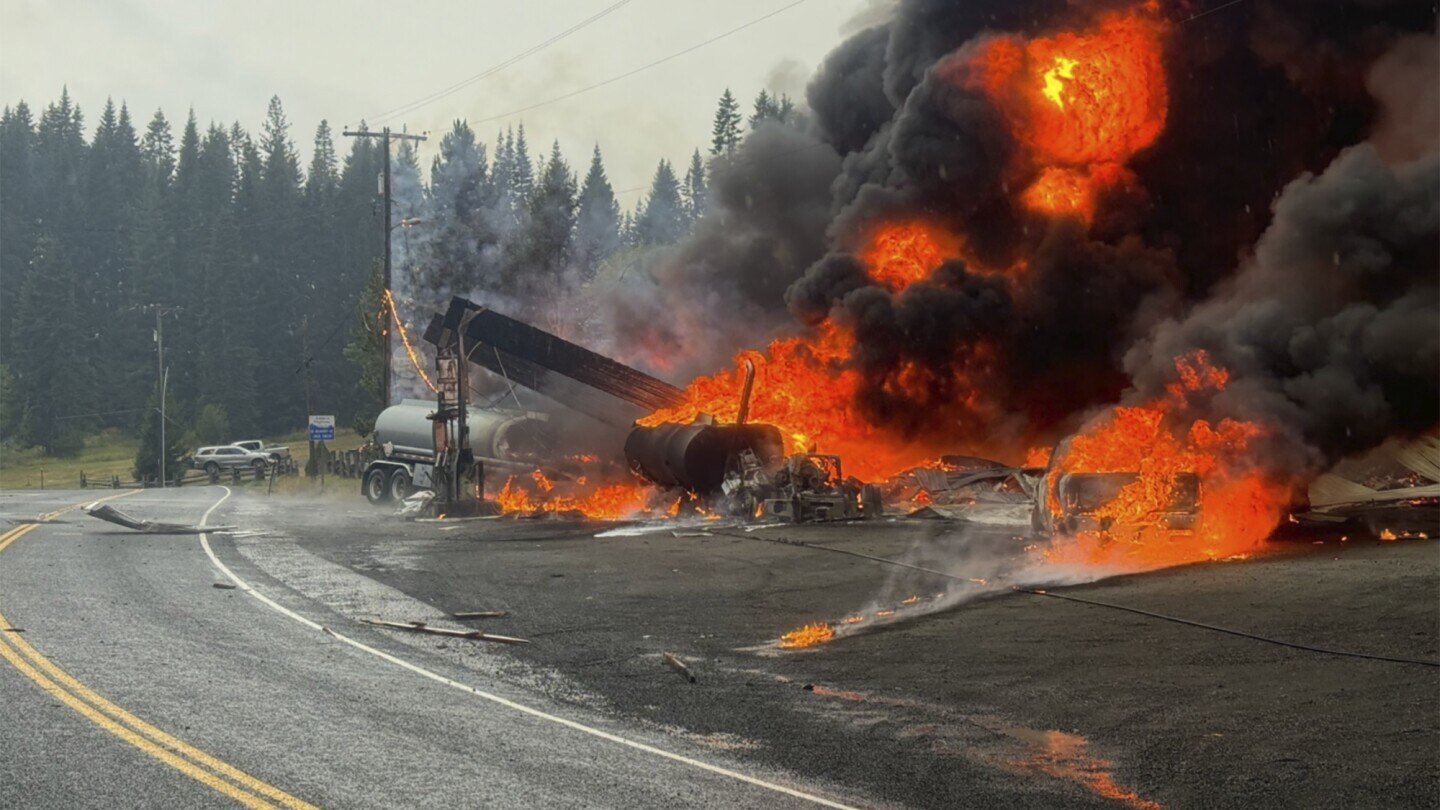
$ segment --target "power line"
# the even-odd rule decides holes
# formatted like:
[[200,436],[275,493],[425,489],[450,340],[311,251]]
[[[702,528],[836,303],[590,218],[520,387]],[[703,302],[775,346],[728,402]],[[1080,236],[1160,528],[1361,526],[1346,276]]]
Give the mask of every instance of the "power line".
[[428,95],[388,110],[374,117],[374,122],[382,122],[415,110],[476,83],[524,60],[597,21],[633,1],[631,0],[620,0],[546,40],[485,70]]
[[[751,165],[768,163],[781,158],[823,147],[835,149],[835,145],[825,141],[817,141],[817,142],[779,152],[753,157],[743,160],[728,160],[727,167],[742,167]],[[611,191],[616,195],[647,191],[651,186],[646,185]]]
[[797,0],[764,15],[708,39],[626,72],[606,79],[586,87],[498,115],[478,119],[472,123],[478,124],[499,120],[568,99],[613,83],[637,74],[726,38],[778,15],[807,1],[808,0]]
[[1230,1],[1218,6],[1199,13],[1194,13],[1180,22],[1183,24],[1225,9],[1246,1],[1244,0],[1228,0]]

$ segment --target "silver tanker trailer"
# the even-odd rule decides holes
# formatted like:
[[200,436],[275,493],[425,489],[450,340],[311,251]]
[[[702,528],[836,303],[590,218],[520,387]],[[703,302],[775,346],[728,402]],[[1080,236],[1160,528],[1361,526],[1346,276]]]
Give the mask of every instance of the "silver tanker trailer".
[[[362,478],[362,492],[371,503],[402,500],[413,491],[432,488],[435,462],[435,422],[436,402],[407,399],[383,410],[376,419],[372,441],[383,455],[368,464]],[[467,408],[468,445],[476,461],[484,465],[527,470],[535,468],[538,459],[546,456],[552,443],[547,414],[527,411]]]

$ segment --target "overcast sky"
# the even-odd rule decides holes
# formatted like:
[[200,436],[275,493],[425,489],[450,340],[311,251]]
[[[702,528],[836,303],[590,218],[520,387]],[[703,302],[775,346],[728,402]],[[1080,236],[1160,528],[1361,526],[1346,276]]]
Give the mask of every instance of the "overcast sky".
[[[479,74],[616,4],[617,0],[419,0],[413,3],[343,2],[161,0],[0,0],[0,101],[10,106],[22,98],[37,108],[56,99],[64,85],[82,107],[92,128],[107,95],[128,102],[138,130],[161,107],[178,133],[191,106],[201,123],[237,121],[256,132],[272,95],[280,95],[292,126],[291,133],[306,160],[317,122],[327,118],[336,132],[363,119],[433,136],[422,162],[427,166],[435,144],[454,118],[466,118],[488,144],[499,128],[524,122],[534,154],[558,140],[569,161],[582,173],[593,143],[599,142],[616,191],[648,186],[656,161],[665,157],[683,167],[692,149],[707,147],[716,100],[728,85],[748,108],[759,89],[787,92],[800,101],[806,79],[856,16],[877,0],[808,0],[721,40],[607,86],[521,113],[512,112],[630,71],[786,7],[795,0],[632,0],[526,60],[417,109],[380,121],[380,115]],[[630,191],[620,201],[628,208],[641,195]]]

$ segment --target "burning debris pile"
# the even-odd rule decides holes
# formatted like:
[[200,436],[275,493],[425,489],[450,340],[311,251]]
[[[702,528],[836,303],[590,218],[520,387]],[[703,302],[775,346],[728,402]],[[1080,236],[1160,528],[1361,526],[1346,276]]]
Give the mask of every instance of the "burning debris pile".
[[[725,368],[677,388],[637,371],[622,387],[648,395],[591,416],[639,425],[623,437],[633,469],[660,486],[733,495],[735,481],[774,480],[788,456],[836,454],[860,481],[890,481],[891,496],[969,503],[984,482],[1033,505],[1033,523],[1059,538],[1049,552],[1068,561],[1130,570],[1245,554],[1304,499],[1307,484],[1342,460],[1436,427],[1440,411],[1440,152],[1437,148],[1435,11],[1395,0],[1334,2],[1321,15],[1299,0],[1205,6],[1190,0],[968,3],[904,0],[889,20],[855,33],[826,59],[808,87],[808,115],[760,126],[735,154],[713,161],[711,210],[691,238],[622,283],[574,291],[609,316],[607,353],[646,369]],[[995,458],[1006,473],[963,483],[929,473],[947,453]],[[520,362],[497,331],[486,365],[544,390],[554,379]],[[564,505],[530,477],[512,476],[504,496]],[[619,493],[600,514],[667,507]],[[696,476],[695,457],[717,451],[728,459]]]

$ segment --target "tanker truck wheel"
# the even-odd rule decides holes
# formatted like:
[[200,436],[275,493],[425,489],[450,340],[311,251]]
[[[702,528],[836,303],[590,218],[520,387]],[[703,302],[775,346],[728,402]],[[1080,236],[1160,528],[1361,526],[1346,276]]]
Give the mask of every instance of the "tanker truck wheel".
[[411,494],[411,477],[408,471],[404,469],[397,469],[389,476],[388,487],[389,500],[402,501]]
[[365,474],[362,490],[368,501],[373,504],[380,504],[388,500],[389,492],[387,485],[387,470],[382,467],[372,469]]

